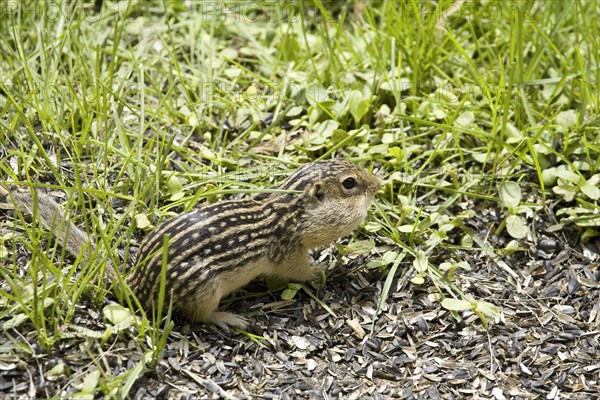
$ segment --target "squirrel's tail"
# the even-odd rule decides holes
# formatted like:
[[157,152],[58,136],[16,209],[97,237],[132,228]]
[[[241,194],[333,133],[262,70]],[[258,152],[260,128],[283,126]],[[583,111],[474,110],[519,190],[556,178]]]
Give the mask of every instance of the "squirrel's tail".
[[[59,240],[60,245],[64,247],[67,252],[76,257],[83,251],[86,260],[95,249],[95,244],[85,232],[67,219],[64,214],[59,205],[46,194],[38,191],[35,197],[29,192],[22,192],[12,191],[10,196],[14,200],[16,208],[21,212],[34,216],[47,229]],[[111,277],[114,273],[110,267],[105,270]],[[0,192],[8,192],[0,186]]]
[[[93,251],[95,246],[85,232],[67,219],[60,207],[51,197],[43,193],[37,192],[37,214],[35,215],[46,229],[53,233],[65,250],[73,256],[77,257],[83,249],[87,255]],[[34,216],[35,200],[31,193],[27,192],[13,192],[12,196],[19,211]]]

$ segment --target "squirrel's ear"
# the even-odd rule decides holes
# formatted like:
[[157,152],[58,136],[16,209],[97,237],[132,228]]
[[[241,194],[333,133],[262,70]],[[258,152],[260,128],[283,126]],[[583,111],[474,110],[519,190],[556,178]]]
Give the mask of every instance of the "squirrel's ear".
[[311,202],[323,202],[323,201],[325,197],[325,193],[323,189],[323,185],[321,181],[317,181],[313,186],[309,188],[308,192],[308,196],[311,200]]

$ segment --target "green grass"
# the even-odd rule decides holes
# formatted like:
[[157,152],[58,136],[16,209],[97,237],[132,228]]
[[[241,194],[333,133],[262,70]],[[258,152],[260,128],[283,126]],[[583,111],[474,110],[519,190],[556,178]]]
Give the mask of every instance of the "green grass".
[[[17,214],[14,221],[2,220],[0,287],[3,332],[11,346],[7,354],[23,357],[33,354],[34,342],[45,352],[74,338],[96,342],[88,350],[97,361],[81,394],[127,395],[133,382],[159,360],[168,341],[169,323],[141,313],[123,284],[108,284],[100,278],[109,259],[115,266],[132,257],[128,251],[153,226],[185,210],[238,193],[260,190],[285,177],[294,167],[316,159],[343,155],[360,163],[371,162],[386,183],[360,236],[338,249],[368,254],[366,268],[379,268],[388,273],[378,307],[383,308],[394,278],[439,287],[441,296],[469,301],[456,309],[479,305],[459,288],[461,269],[453,276],[440,269],[441,262],[460,263],[462,252],[487,244],[468,224],[479,207],[499,209],[498,235],[518,238],[523,227],[530,232],[534,214],[547,212],[545,205],[567,200],[559,217],[587,239],[598,235],[598,196],[594,188],[600,162],[599,16],[595,1],[501,2],[466,2],[447,18],[452,2],[400,2],[383,0],[365,4],[362,15],[353,15],[353,3],[286,2],[277,7],[232,8],[227,15],[208,13],[199,2],[166,1],[105,3],[101,13],[94,14],[89,3],[78,2],[2,4],[0,18],[0,141],[3,145],[0,167],[0,184],[47,189],[64,194],[66,215],[96,238],[99,248],[86,258],[72,258],[39,226]],[[141,316],[132,327],[86,332],[73,321],[81,303],[99,311],[110,291],[130,314]],[[100,351],[113,342],[116,331],[126,336],[141,359],[127,374],[114,378]],[[523,194],[516,206],[499,195],[499,185],[514,181]],[[503,254],[520,249],[513,244],[488,249],[500,263]],[[387,239],[386,251],[376,252],[373,248]],[[36,332],[25,338],[18,329]]]

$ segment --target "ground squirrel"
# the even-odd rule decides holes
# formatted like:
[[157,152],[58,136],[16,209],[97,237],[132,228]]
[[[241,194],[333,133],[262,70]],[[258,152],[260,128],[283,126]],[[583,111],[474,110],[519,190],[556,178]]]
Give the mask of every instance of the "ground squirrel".
[[[262,193],[249,198],[218,201],[180,215],[159,225],[143,239],[136,257],[137,262],[125,280],[144,307],[153,307],[158,297],[163,251],[164,236],[169,235],[168,259],[166,273],[167,302],[172,301],[174,311],[193,321],[240,327],[247,325],[247,319],[232,313],[218,311],[220,299],[261,275],[292,281],[308,281],[319,275],[309,265],[308,250],[328,244],[351,232],[365,219],[370,202],[381,186],[379,178],[346,160],[336,159],[310,163],[297,170],[281,184],[272,188],[288,191],[281,193]],[[87,245],[92,251],[95,246],[83,231],[72,224],[62,230],[54,228],[52,222],[61,220],[59,206],[45,194],[39,193],[37,197],[39,218],[47,228],[51,229],[70,253],[77,255]],[[31,212],[33,205],[32,194],[14,192],[13,196],[20,210]],[[109,274],[114,276],[113,268],[108,268]]]

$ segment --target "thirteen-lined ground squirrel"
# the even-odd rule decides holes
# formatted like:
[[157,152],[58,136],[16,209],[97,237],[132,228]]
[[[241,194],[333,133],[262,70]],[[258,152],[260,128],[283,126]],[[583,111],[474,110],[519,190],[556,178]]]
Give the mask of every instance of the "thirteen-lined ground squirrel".
[[[240,288],[258,276],[264,275],[292,281],[307,281],[318,276],[309,265],[308,250],[330,243],[351,232],[365,219],[370,202],[381,186],[379,178],[346,160],[337,159],[310,163],[299,169],[275,189],[300,192],[290,193],[262,193],[251,198],[219,201],[180,215],[161,224],[144,238],[136,257],[137,263],[125,280],[145,307],[153,307],[158,298],[165,235],[170,236],[166,269],[166,288],[172,302],[174,311],[194,321],[242,327],[247,324],[244,318],[231,313],[218,311],[219,302],[222,297]],[[88,239],[84,232],[71,224],[67,240],[61,239],[68,251],[77,255]],[[46,226],[50,226],[58,207],[48,196],[40,194],[38,198],[38,214]],[[32,200],[29,194],[14,194],[21,210],[32,209]]]

